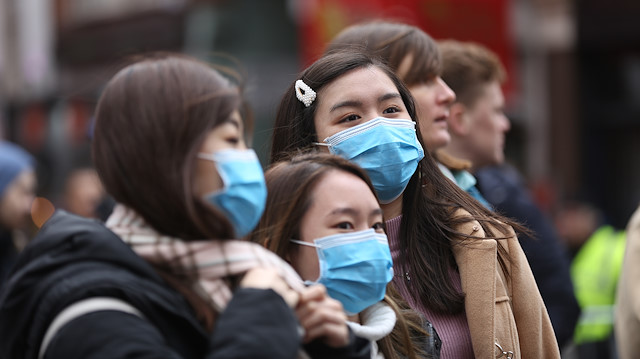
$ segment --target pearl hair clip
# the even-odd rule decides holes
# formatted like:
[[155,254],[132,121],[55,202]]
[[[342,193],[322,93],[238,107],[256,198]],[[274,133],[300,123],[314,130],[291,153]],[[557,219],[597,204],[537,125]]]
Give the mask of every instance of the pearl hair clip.
[[297,80],[295,83],[295,90],[297,98],[306,106],[304,107],[309,107],[313,102],[316,98],[316,92],[301,80]]

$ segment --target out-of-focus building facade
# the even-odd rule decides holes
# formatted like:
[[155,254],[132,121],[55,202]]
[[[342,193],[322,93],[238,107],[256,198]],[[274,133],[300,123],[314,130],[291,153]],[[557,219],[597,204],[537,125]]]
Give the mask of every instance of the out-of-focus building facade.
[[507,112],[514,125],[507,139],[507,158],[526,175],[539,203],[550,212],[563,198],[587,199],[603,210],[615,225],[623,226],[640,199],[640,116],[638,110],[640,95],[640,27],[635,24],[640,6],[628,1],[562,0],[110,0],[7,0],[0,2],[0,137],[22,144],[39,159],[40,193],[55,198],[62,188],[65,177],[74,167],[90,164],[90,127],[93,110],[103,84],[124,63],[147,51],[180,51],[208,61],[231,61],[222,54],[233,56],[247,73],[246,95],[255,112],[254,148],[264,160],[276,107],[284,90],[302,68],[322,52],[324,43],[346,25],[371,18],[391,18],[420,26],[438,40],[448,38],[480,42],[497,52],[506,64],[510,80],[505,86],[508,103]]

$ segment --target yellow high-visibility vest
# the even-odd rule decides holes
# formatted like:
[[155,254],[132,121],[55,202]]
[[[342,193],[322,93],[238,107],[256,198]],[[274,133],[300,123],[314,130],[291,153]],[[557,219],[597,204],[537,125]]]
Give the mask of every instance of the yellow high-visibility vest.
[[610,226],[603,226],[598,229],[587,241],[575,256],[571,265],[571,275],[577,300],[581,308],[581,314],[574,333],[574,340],[575,344],[605,340],[609,337],[613,328],[614,316],[614,307],[617,283],[619,278],[623,260],[625,245],[625,232],[616,230]]

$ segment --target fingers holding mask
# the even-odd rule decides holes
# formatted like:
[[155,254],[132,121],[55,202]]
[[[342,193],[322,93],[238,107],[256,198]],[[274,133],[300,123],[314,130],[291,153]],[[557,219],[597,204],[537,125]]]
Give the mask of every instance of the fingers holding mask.
[[305,289],[300,295],[300,299],[296,311],[297,315],[301,325],[305,330],[304,343],[320,338],[328,345],[336,348],[346,346],[349,341],[349,334],[346,322],[347,318],[341,303],[329,297],[324,286],[320,285],[315,285]]

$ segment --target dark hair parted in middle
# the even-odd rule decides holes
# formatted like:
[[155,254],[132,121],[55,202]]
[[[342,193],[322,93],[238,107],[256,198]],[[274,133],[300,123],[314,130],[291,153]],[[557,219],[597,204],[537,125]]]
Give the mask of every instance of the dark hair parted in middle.
[[[496,231],[509,234],[508,225],[513,225],[517,229],[521,228],[514,223],[491,212],[443,175],[431,155],[426,152],[404,191],[402,197],[402,217],[399,236],[400,255],[393,267],[421,278],[412,281],[410,294],[414,302],[442,313],[460,313],[464,308],[464,294],[458,292],[449,278],[449,268],[456,267],[452,249],[458,239],[478,238],[456,230],[463,224],[476,220],[482,225],[487,237],[496,239]],[[369,55],[357,52],[343,51],[323,56],[298,76],[318,94],[318,98],[308,107],[297,99],[293,85],[289,87],[281,102],[276,119],[270,158],[275,161],[301,149],[310,148],[317,140],[314,115],[318,102],[322,101],[321,89],[338,78],[354,70],[374,66],[383,70],[396,86],[412,120],[416,118],[415,109],[411,95],[394,73]],[[504,267],[509,257],[502,246],[498,246],[500,265]],[[469,215],[458,215],[459,208],[465,210]],[[418,129],[416,128],[418,140],[423,143]]]
[[217,126],[227,121],[233,112],[241,110],[242,102],[239,89],[207,64],[179,55],[157,55],[129,66],[122,70],[109,81],[102,95],[97,108],[93,144],[93,155],[96,168],[107,190],[116,201],[133,209],[160,233],[189,240],[233,238],[233,227],[222,213],[193,195],[192,188],[196,155],[208,133]]

